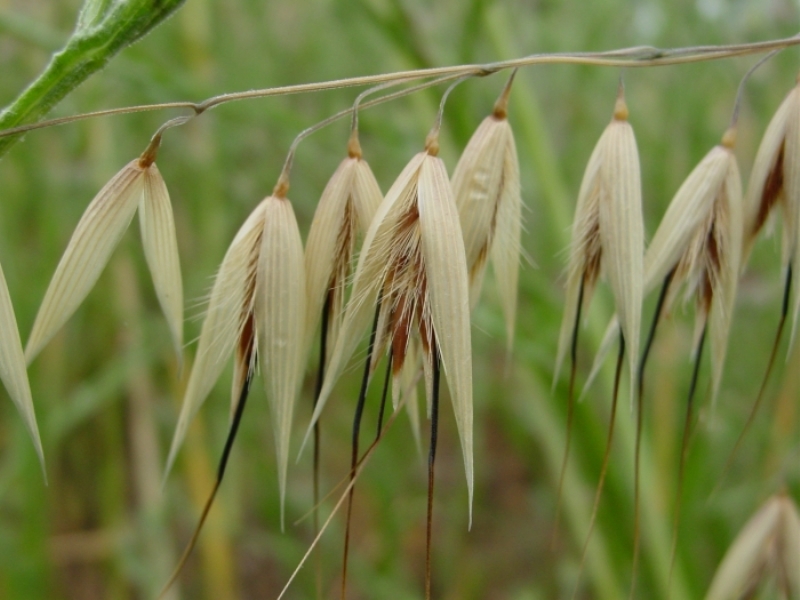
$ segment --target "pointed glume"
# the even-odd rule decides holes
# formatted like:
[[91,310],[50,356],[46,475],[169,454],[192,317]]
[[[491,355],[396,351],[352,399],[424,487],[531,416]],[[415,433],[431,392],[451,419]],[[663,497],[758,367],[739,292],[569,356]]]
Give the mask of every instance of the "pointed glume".
[[576,375],[577,351],[578,335],[583,301],[585,280],[581,279],[578,297],[576,315],[571,339],[570,356],[571,364],[568,391],[567,423],[565,448],[559,475],[557,493],[556,512],[551,539],[551,546],[554,550],[557,546],[563,484],[570,450],[573,419],[574,415],[574,386]]
[[643,422],[643,406],[644,372],[657,329],[663,310],[669,288],[675,272],[675,267],[665,277],[658,299],[648,336],[639,365],[639,371],[637,375],[637,405],[634,462],[634,543],[632,572],[630,596],[631,600],[635,597],[636,579],[640,547],[640,467],[641,445]]
[[[351,459],[350,480],[354,478],[358,463],[359,434],[365,401],[370,379],[370,371],[380,313],[382,297],[379,295],[376,305],[375,314],[369,340],[364,371],[353,423]],[[352,508],[353,496],[355,487],[351,486],[348,495],[346,517],[346,524],[343,555],[341,598],[344,600],[346,596],[347,569],[349,548],[350,526],[352,515]]]
[[672,576],[676,554],[679,521],[680,517],[681,499],[683,488],[685,467],[688,450],[688,443],[693,412],[693,402],[698,380],[700,366],[707,329],[704,325],[699,342],[688,395],[686,412],[680,453],[675,512],[673,522],[673,528],[668,586],[671,587]]
[[225,473],[226,467],[241,420],[249,393],[250,386],[254,368],[248,372],[243,385],[228,435],[226,439],[223,451],[217,472],[217,477],[213,488],[206,502],[195,530],[171,576],[159,594],[158,599],[162,599],[176,581],[194,548],[199,537],[200,532],[207,517]]
[[737,439],[731,452],[728,457],[722,470],[721,475],[710,497],[716,495],[729,470],[746,434],[753,422],[762,402],[768,381],[774,365],[788,313],[790,300],[793,274],[791,262],[787,269],[781,314],[765,374],[763,378],[756,398],[744,426]]
[[620,330],[620,342],[615,374],[611,408],[606,447],[604,453],[598,485],[596,491],[588,531],[584,543],[574,590],[572,597],[576,598],[578,593],[581,575],[584,566],[589,544],[598,512],[599,504],[601,498],[608,467],[615,426],[615,419],[620,381],[623,361],[625,352],[625,338]]
[[437,344],[435,339],[432,344],[432,361],[433,365],[432,374],[431,424],[430,435],[430,444],[428,462],[428,487],[426,541],[426,567],[425,580],[426,600],[431,600],[432,560],[432,537],[434,481],[434,472],[438,434],[439,397],[440,381],[440,358]]

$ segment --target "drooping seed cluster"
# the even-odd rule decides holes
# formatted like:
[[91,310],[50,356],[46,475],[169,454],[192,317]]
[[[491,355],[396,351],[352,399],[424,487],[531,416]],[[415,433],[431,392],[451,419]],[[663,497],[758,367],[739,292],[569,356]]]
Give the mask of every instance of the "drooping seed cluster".
[[[519,167],[513,133],[507,118],[509,86],[468,143],[451,179],[438,153],[438,135],[430,135],[423,151],[413,157],[384,196],[363,155],[355,133],[347,154],[321,196],[304,250],[285,180],[252,211],[230,245],[215,279],[167,464],[171,468],[190,423],[221,374],[230,355],[234,354],[232,413],[257,365],[263,377],[274,429],[281,500],[285,498],[293,414],[314,336],[324,310],[330,353],[323,358],[325,375],[308,431],[320,417],[339,378],[375,317],[373,369],[381,356],[391,355],[394,406],[414,391],[420,374],[430,403],[434,365],[439,360],[449,388],[460,439],[471,508],[474,486],[472,380],[470,312],[479,299],[487,265],[491,262],[505,315],[509,346],[515,330],[522,208]],[[554,367],[557,377],[598,281],[605,276],[615,299],[615,313],[588,379],[592,380],[613,342],[621,335],[626,344],[631,394],[636,396],[643,298],[663,283],[666,312],[682,289],[695,306],[696,331],[692,348],[697,349],[708,325],[711,339],[712,399],[718,397],[735,302],[737,282],[757,236],[772,213],[779,209],[783,218],[783,267],[791,274],[800,257],[800,83],[778,109],[763,138],[745,195],[735,155],[735,124],[693,170],[676,193],[645,251],[639,156],[623,93],[617,98],[612,117],[590,157],[578,194],[570,248],[564,315]],[[0,279],[0,376],[24,419],[43,465],[44,460],[25,369],[86,298],[138,208],[147,264],[179,359],[183,351],[183,296],[175,230],[169,196],[155,162],[160,136],[141,156],[124,167],[92,200],[77,226],[46,293],[23,354],[5,281]],[[793,341],[800,311],[800,293],[791,289]],[[763,530],[786,510],[767,507],[770,517],[757,517]],[[364,238],[355,268],[357,241]]]

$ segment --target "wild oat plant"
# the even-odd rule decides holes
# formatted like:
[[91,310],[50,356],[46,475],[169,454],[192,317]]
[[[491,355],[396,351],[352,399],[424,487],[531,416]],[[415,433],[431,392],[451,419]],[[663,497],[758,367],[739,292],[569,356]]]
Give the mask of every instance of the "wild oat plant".
[[[741,495],[742,454],[752,453],[760,407],[776,393],[769,386],[787,320],[790,357],[800,312],[795,273],[800,255],[800,84],[778,106],[755,152],[739,149],[757,138],[743,113],[751,80],[781,51],[791,56],[800,36],[748,44],[661,49],[642,47],[596,52],[537,54],[494,63],[414,70],[216,95],[205,101],[132,106],[35,122],[75,86],[178,7],[125,0],[114,3],[87,0],[73,35],[39,79],[0,115],[0,152],[52,125],[133,113],[176,111],[86,204],[46,288],[23,351],[17,320],[5,278],[0,271],[0,378],[19,413],[45,477],[35,494],[69,505],[70,471],[57,441],[66,420],[80,421],[124,388],[132,427],[116,428],[129,446],[116,489],[101,494],[125,494],[131,479],[136,517],[126,525],[59,535],[59,525],[38,525],[56,563],[92,548],[106,558],[119,545],[121,583],[97,588],[108,597],[179,597],[231,597],[622,598],[800,598],[800,518],[796,504],[796,454],[784,447],[759,494]],[[204,237],[189,233],[193,205],[181,197],[177,216],[156,159],[170,179],[170,160],[212,116],[209,110],[265,98],[361,87],[333,114],[296,135],[269,196],[247,202],[228,180],[215,188],[250,211],[236,227],[204,300],[199,336],[184,346],[184,274],[203,262]],[[599,136],[581,178],[569,183],[574,206],[570,241],[558,256],[564,275],[561,282],[529,268],[543,257],[528,255],[529,241],[555,226],[523,185],[512,99],[521,74],[558,64],[613,72],[619,81],[615,95],[598,93],[591,100],[610,114],[609,124],[593,123],[574,135]],[[758,54],[765,57],[740,73],[739,89],[719,90],[733,116],[719,125],[718,142],[693,167],[684,159],[685,174],[648,242],[644,215],[654,216],[642,173],[657,156],[636,142],[637,106],[629,94],[646,68],[702,62],[705,68]],[[517,566],[517,593],[490,574],[495,560],[470,558],[457,545],[479,545],[505,481],[486,475],[506,468],[479,420],[506,402],[514,402],[512,431],[517,445],[547,457],[542,495],[530,499],[534,524],[515,522],[521,534],[535,537]],[[782,292],[765,301],[780,308],[770,353],[755,352],[736,325],[737,295],[759,236],[780,227]],[[122,335],[86,308],[112,262],[124,339],[108,357],[118,375],[79,396],[57,371],[58,354],[97,351],[75,347],[75,319],[102,339]],[[230,462],[241,428],[244,447],[260,452],[248,415],[263,429],[264,410],[247,406],[250,395],[265,398],[275,451],[268,485],[277,501],[257,534],[227,533],[215,515],[215,499],[244,523],[255,518],[246,491],[264,472],[233,466],[233,497],[222,483],[229,465],[253,459],[244,452]],[[432,93],[438,103],[394,183],[367,160],[384,142],[361,122],[374,106],[387,112]],[[341,161],[324,187],[297,186],[320,197],[312,214],[289,185],[308,176],[297,156],[336,121],[350,122],[349,132],[337,141]],[[447,119],[466,84],[490,86],[505,73],[505,83],[450,169],[441,154],[453,154]],[[137,212],[144,259],[162,317],[138,323],[147,296],[129,258],[113,258]],[[761,369],[761,384],[732,394],[725,385],[728,354],[743,354]],[[205,435],[201,409],[231,364],[229,413],[214,412],[213,435]],[[542,295],[544,286],[561,312],[560,331],[545,317],[534,331],[517,323]],[[21,583],[24,559],[17,559],[0,578],[3,597],[33,597],[46,587]],[[26,450],[8,441],[2,503],[11,506]],[[694,313],[693,331],[659,348],[658,334],[681,323],[670,317],[681,296]],[[725,543],[705,553],[692,532],[727,511]],[[717,435],[711,474],[701,474],[691,448]],[[473,349],[484,327],[506,339],[495,356]],[[608,307],[606,332],[584,326],[596,296]],[[688,370],[663,358],[683,345],[692,357]],[[166,371],[172,404],[154,386],[150,371]],[[735,525],[734,495],[758,498]],[[372,477],[389,487],[390,506],[379,509]],[[605,400],[604,419],[589,427],[584,411]],[[33,257],[51,231],[43,226],[27,243]],[[168,453],[161,457],[158,424],[173,431]],[[247,561],[273,562],[270,576],[254,575]],[[755,157],[744,188],[737,156]],[[0,545],[26,554],[15,529]],[[739,399],[740,419],[729,422],[728,395]],[[6,268],[20,258],[8,242],[2,257]],[[475,385],[490,360],[501,373]],[[782,401],[773,408],[789,421],[797,412]],[[602,364],[613,349],[618,357],[610,378]],[[13,205],[18,184],[8,183],[2,197]],[[169,353],[143,338],[169,339]],[[631,409],[618,411],[618,398],[628,392]],[[54,382],[29,386],[28,365],[36,378]],[[358,388],[347,382],[354,365],[360,376]],[[70,396],[65,408],[46,395]],[[382,538],[405,547],[384,551]],[[509,553],[519,543],[505,532]],[[31,259],[22,268],[48,268]],[[215,475],[208,455],[218,456]],[[395,523],[382,517],[398,510]]]

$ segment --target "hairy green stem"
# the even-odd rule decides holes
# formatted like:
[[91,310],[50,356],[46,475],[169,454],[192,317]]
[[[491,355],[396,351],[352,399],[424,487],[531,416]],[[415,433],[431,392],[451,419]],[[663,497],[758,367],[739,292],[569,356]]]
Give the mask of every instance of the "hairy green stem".
[[[50,109],[91,75],[102,68],[120,51],[145,35],[183,4],[184,0],[124,0],[112,3],[107,0],[86,0],[79,16],[75,30],[62,49],[55,53],[44,70],[0,115],[0,129],[6,129],[38,120],[48,113]],[[4,155],[21,136],[0,137],[0,157]]]

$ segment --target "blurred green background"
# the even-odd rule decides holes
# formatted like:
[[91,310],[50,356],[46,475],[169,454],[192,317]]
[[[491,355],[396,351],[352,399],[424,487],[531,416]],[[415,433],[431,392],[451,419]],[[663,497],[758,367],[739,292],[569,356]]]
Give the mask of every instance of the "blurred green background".
[[[211,485],[227,431],[229,372],[206,403],[164,489],[160,479],[181,396],[181,382],[136,232],[130,232],[81,309],[29,369],[51,483],[45,487],[21,419],[9,401],[0,402],[0,599],[154,598],[178,559]],[[568,599],[574,587],[606,435],[611,367],[576,411],[573,451],[567,475],[560,542],[551,549],[557,477],[565,440],[566,380],[550,390],[562,302],[569,229],[580,180],[591,150],[611,115],[619,70],[548,65],[519,72],[509,109],[520,155],[526,215],[525,250],[533,260],[522,267],[519,319],[513,356],[507,360],[499,305],[489,284],[473,321],[477,494],[474,525],[467,531],[466,487],[451,409],[444,403],[435,504],[434,596],[443,599]],[[307,0],[189,0],[166,24],[119,56],[57,107],[54,116],[140,103],[194,100],[225,92],[408,69],[518,57],[529,53],[607,49],[642,44],[666,47],[765,40],[795,34],[800,10],[789,0],[566,1],[458,0]],[[697,425],[691,443],[671,597],[701,598],[734,535],[765,498],[783,488],[800,495],[797,434],[798,352],[780,354],[766,401],[718,495],[708,499],[755,397],[778,321],[782,285],[778,242],[761,242],[741,283],[723,386],[715,411],[707,404],[708,368],[701,375]],[[294,135],[353,102],[353,89],[233,103],[167,133],[157,162],[171,192],[177,222],[188,314],[186,339],[195,339],[212,276],[238,226],[261,198],[271,191]],[[0,162],[0,255],[25,341],[52,272],[90,198],[120,167],[140,153],[159,124],[176,113],[164,112],[99,119],[31,133]],[[309,520],[292,524],[312,507],[310,452],[290,471],[286,531],[281,533],[271,425],[261,385],[255,386],[220,494],[194,554],[171,598],[275,598],[313,537]],[[749,58],[686,66],[628,70],[623,76],[642,161],[646,228],[651,235],[673,192],[726,129],[739,80],[754,60]],[[406,418],[401,415],[377,450],[357,487],[349,580],[350,598],[419,598],[423,596],[426,475]],[[666,598],[678,456],[688,380],[692,316],[679,310],[660,329],[648,370],[643,462],[643,522],[639,598]],[[623,399],[609,476],[578,597],[619,599],[628,595],[632,562],[633,418]],[[68,36],[81,3],[77,0],[0,0],[0,107],[10,102]],[[434,117],[441,90],[431,90],[364,112],[361,118],[361,145],[384,190],[421,145]],[[799,62],[794,48],[761,67],[745,90],[737,151],[745,178],[766,123],[794,82]],[[304,235],[325,182],[345,154],[348,124],[342,121],[302,142],[296,158],[290,194]],[[505,74],[461,84],[448,101],[441,151],[449,169],[501,89]],[[352,368],[323,417],[323,490],[332,488],[349,470],[349,436],[359,368]],[[313,598],[319,567],[324,597],[338,597],[343,525],[337,517],[286,597]],[[610,311],[610,294],[600,286],[580,344],[578,381],[581,385]],[[310,415],[313,374],[310,368],[296,420],[295,447]],[[364,429],[374,427],[378,389],[372,390]],[[649,298],[643,314],[649,323],[655,298]]]

